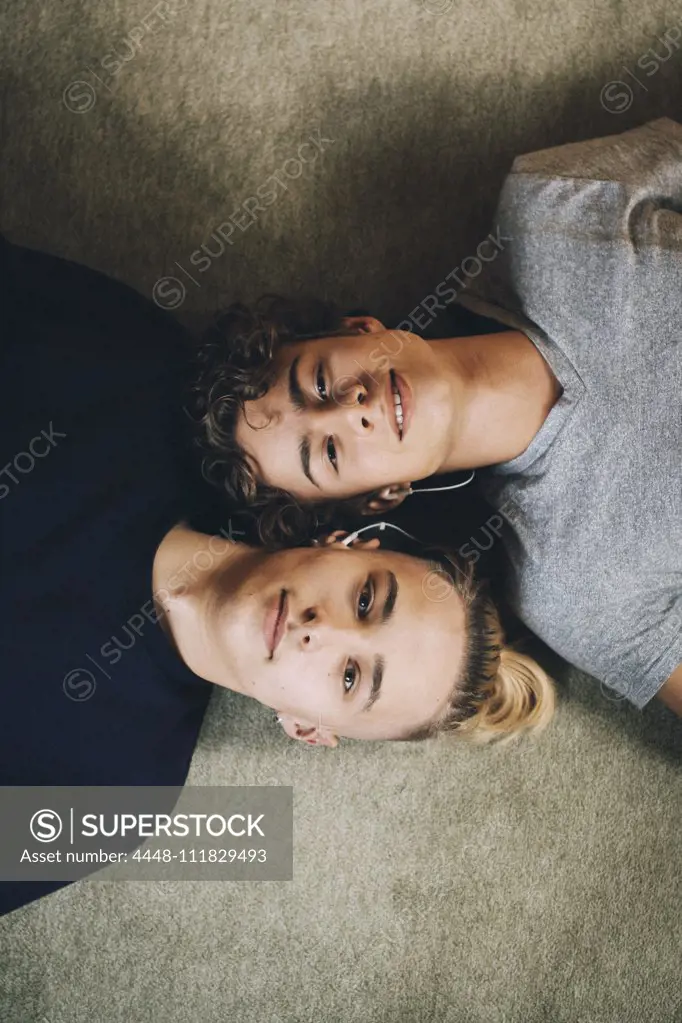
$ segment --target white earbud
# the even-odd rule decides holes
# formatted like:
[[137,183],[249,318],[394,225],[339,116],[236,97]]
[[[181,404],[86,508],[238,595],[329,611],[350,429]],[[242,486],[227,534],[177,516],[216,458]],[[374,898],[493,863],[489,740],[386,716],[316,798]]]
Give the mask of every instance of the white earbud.
[[[353,532],[341,541],[342,545],[348,547],[363,533],[369,530],[378,530],[382,533],[387,528],[397,531],[409,539],[417,543],[422,542],[395,524],[383,521],[362,527]],[[466,480],[460,483],[442,487],[428,488],[421,488],[417,490],[410,488],[407,494],[415,494],[429,492],[438,492],[451,490],[460,488],[471,483],[475,476],[475,470],[472,470],[470,477]]]
[[[355,541],[360,535],[369,530],[378,530],[382,532],[388,528],[397,531],[409,539],[417,543],[421,543],[417,538],[408,533],[400,527],[390,522],[382,521],[359,528],[341,541],[342,545],[347,547]],[[471,483],[475,476],[475,470],[472,470],[470,477],[466,480],[460,483],[442,487],[430,488],[421,488],[417,490],[410,488],[407,494],[414,494],[428,492],[437,492],[458,489]]]

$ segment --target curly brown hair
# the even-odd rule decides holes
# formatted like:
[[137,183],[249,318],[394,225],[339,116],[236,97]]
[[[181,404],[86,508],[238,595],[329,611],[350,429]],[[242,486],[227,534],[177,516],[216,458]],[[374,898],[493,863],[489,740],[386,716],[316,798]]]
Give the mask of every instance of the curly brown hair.
[[274,359],[281,346],[288,343],[351,332],[342,326],[343,315],[334,303],[322,300],[306,299],[294,300],[265,294],[252,307],[236,302],[218,315],[201,339],[197,354],[197,367],[188,410],[196,426],[195,441],[202,454],[202,472],[207,481],[222,490],[239,506],[246,506],[258,513],[258,526],[261,540],[271,546],[302,540],[335,517],[351,518],[362,510],[374,492],[341,502],[314,503],[297,500],[285,491],[262,484],[256,477],[236,438],[237,422],[246,402],[263,397],[274,383]]

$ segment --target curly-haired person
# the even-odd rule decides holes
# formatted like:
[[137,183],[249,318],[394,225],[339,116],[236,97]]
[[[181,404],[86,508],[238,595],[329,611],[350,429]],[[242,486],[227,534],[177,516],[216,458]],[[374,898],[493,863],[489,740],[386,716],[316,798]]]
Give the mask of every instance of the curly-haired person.
[[[242,503],[265,504],[274,516],[352,504],[364,512],[387,512],[416,490],[413,482],[457,470],[477,469],[482,492],[508,523],[509,601],[520,619],[561,655],[641,708],[655,695],[682,711],[682,413],[682,126],[667,118],[619,135],[557,147],[518,158],[504,183],[492,243],[480,247],[461,304],[497,323],[495,333],[427,341],[413,332],[418,309],[393,332],[369,316],[345,320],[321,305],[307,323],[279,305],[229,311],[206,341],[197,394],[205,472]],[[450,274],[421,305],[431,311],[456,297]]]

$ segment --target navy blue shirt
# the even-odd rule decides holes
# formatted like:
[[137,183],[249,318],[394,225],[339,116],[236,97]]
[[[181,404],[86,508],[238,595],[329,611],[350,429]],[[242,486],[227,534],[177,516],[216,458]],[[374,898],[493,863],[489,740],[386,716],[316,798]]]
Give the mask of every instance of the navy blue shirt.
[[[183,785],[212,687],[184,666],[155,618],[151,579],[154,554],[165,533],[182,518],[191,520],[203,499],[201,483],[191,467],[183,401],[191,349],[186,333],[178,324],[132,290],[84,267],[0,242],[0,658],[2,709],[0,716],[0,785]],[[0,913],[59,885],[37,886],[0,884]]]

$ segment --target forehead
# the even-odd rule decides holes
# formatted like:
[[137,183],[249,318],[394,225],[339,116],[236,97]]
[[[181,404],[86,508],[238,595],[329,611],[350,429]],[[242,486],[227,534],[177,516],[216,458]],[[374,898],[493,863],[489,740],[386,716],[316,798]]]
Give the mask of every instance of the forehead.
[[[399,650],[404,663],[418,663],[423,658],[425,663],[429,663],[445,654],[452,656],[463,631],[466,614],[462,598],[442,569],[420,560],[402,555],[405,563],[395,565],[389,555],[388,566],[396,573],[400,586],[394,614],[386,625],[385,638],[382,634],[382,645]],[[383,652],[388,654],[390,649]]]
[[282,371],[287,371],[294,359],[316,358],[322,355],[327,355],[333,352],[343,352],[348,346],[366,342],[367,335],[347,335],[343,333],[332,333],[332,334],[301,340],[288,341],[280,345],[276,352],[273,360],[278,382],[286,382],[286,377],[282,376]]
[[447,575],[439,566],[404,555],[386,554],[386,562],[396,573],[401,585],[394,615],[373,643],[375,650],[384,660],[385,670],[381,696],[368,713],[377,721],[393,722],[399,731],[417,727],[437,716],[447,702],[457,679],[461,674],[466,653],[466,611],[464,602]]
[[[274,360],[272,383],[262,398],[247,401],[237,417],[235,438],[256,477],[310,500],[319,499],[322,492],[334,491],[338,480],[325,461],[322,446],[324,439],[322,425],[304,409],[298,408],[290,393],[311,382],[316,362],[337,347],[355,338],[335,335],[330,337],[300,342],[288,342],[281,347]],[[314,461],[318,469],[306,472],[303,467]],[[294,386],[289,386],[294,369]],[[357,489],[352,485],[350,494]]]
[[[324,360],[341,372],[358,373],[358,369],[369,375],[369,368],[377,369],[383,352],[385,358],[386,347],[385,342],[386,332],[380,334],[361,332],[351,333],[339,332],[308,339],[286,342],[280,345],[273,357],[274,385],[281,389],[287,387],[290,368],[295,359],[299,363],[300,369],[306,373],[311,372],[318,361]],[[395,339],[388,350],[393,351],[396,346]]]
[[264,479],[268,470],[275,466],[296,478],[298,462],[298,447],[301,425],[288,397],[288,369],[294,356],[292,356],[284,367],[280,364],[275,364],[275,376],[265,395],[259,398],[247,401],[239,412],[235,427],[235,439],[250,464],[252,470],[258,478]]

